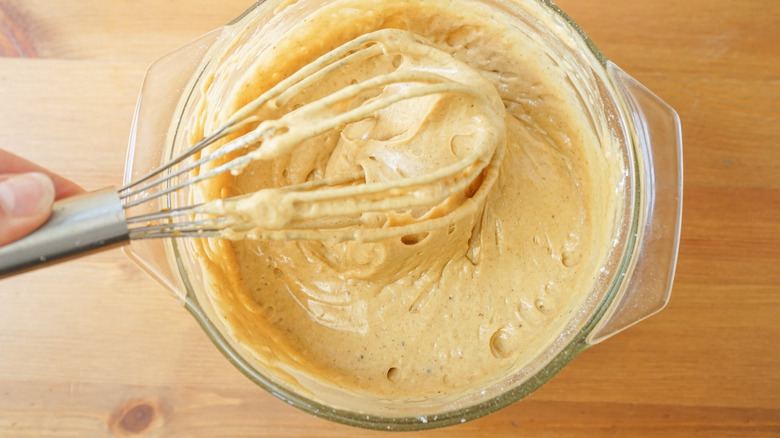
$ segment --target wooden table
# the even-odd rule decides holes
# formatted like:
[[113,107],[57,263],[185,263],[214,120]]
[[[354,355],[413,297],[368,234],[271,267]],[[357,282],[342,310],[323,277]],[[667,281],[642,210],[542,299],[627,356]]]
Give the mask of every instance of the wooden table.
[[[578,21],[607,55],[677,109],[683,122],[685,165],[684,218],[678,268],[671,303],[659,314],[581,355],[559,375],[527,399],[486,418],[428,434],[432,436],[734,436],[780,436],[780,2],[773,0],[560,0],[559,5]],[[132,264],[118,249],[0,282],[0,436],[365,436],[373,433],[319,420],[286,405],[251,384],[222,357],[191,318],[161,286]],[[158,57],[233,18],[252,3],[248,0],[136,0],[0,0],[0,145],[94,189],[120,184],[128,135],[138,91],[147,65]]]

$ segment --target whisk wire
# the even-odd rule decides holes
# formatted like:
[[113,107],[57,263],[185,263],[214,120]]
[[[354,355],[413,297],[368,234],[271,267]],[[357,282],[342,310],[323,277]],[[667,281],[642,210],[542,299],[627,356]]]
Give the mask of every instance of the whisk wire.
[[[253,131],[253,135],[246,138],[242,137],[220,148],[213,153],[175,171],[170,171],[177,165],[245,125],[257,121],[251,114],[270,100],[281,95],[283,101],[301,91],[302,86],[309,86],[347,63],[360,61],[383,53],[381,47],[373,45],[350,54],[344,58],[333,61],[333,57],[349,51],[366,42],[370,38],[364,38],[341,47],[336,51],[322,56],[295,73],[237,111],[218,129],[162,166],[135,180],[119,189],[120,196],[124,202],[125,208],[130,208],[179,190],[195,181],[174,185],[164,190],[148,193],[150,189],[157,188],[180,176],[189,172],[208,162],[222,157],[254,143],[266,133],[262,129]],[[237,167],[252,160],[239,160],[232,164]],[[168,171],[167,175],[142,185],[141,184]],[[233,166],[227,166],[220,169],[219,173],[229,170]],[[209,173],[210,177],[217,173]]]

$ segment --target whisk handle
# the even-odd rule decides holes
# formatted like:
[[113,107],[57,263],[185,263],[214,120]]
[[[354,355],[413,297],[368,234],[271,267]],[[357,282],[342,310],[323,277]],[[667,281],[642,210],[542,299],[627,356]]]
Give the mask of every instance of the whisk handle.
[[24,272],[120,244],[129,240],[129,231],[123,208],[116,189],[110,188],[57,201],[54,205],[51,216],[45,224],[29,235],[10,244],[0,247],[0,278]]

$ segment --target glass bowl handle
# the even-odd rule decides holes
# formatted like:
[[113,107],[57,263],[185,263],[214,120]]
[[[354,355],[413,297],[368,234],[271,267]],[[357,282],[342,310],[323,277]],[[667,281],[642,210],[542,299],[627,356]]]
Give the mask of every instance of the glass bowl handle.
[[[169,128],[174,117],[184,89],[201,63],[204,55],[217,39],[222,29],[217,29],[182,47],[158,59],[148,69],[140,93],[132,126],[125,167],[124,184],[128,184],[163,164],[163,152]],[[170,267],[164,243],[159,239],[132,241],[130,245],[124,246],[123,250],[136,264],[171,291],[177,299],[183,302],[186,294]],[[131,213],[135,216],[146,213],[152,213],[161,208],[155,203],[143,203]]]
[[635,128],[634,137],[638,183],[644,185],[637,193],[637,203],[639,223],[637,239],[632,258],[625,275],[628,280],[624,281],[610,308],[588,337],[587,342],[591,345],[597,343],[660,311],[669,301],[676,264],[680,237],[683,181],[681,124],[678,114],[666,103],[616,65],[607,61],[607,73],[617,89],[622,95],[627,115],[631,114]]

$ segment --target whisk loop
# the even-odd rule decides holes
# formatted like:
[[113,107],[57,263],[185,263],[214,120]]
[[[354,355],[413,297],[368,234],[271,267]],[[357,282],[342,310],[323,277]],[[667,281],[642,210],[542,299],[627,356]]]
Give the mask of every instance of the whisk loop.
[[[381,55],[400,54],[419,56],[443,56],[417,36],[389,28],[361,36],[320,57],[277,84],[237,111],[218,129],[157,170],[118,190],[126,210],[181,190],[229,171],[236,175],[256,160],[270,160],[289,154],[304,141],[340,127],[371,117],[375,113],[402,101],[445,93],[461,94],[477,101],[488,99],[469,86],[437,72],[418,69],[404,70],[396,69],[341,88],[331,94],[304,104],[273,120],[260,120],[257,114],[265,106],[281,108],[347,65],[370,61]],[[428,173],[391,181],[366,183],[364,172],[354,172],[289,186],[262,189],[255,193],[179,207],[128,218],[131,239],[170,237],[211,237],[273,239],[344,239],[373,240],[418,232],[442,225],[445,221],[434,213],[417,218],[410,215],[398,224],[384,218],[378,227],[376,217],[365,213],[401,211],[421,207],[434,211],[435,207],[449,198],[465,191],[478,180],[504,138],[497,132],[480,132],[475,135],[472,151],[457,162]],[[249,131],[214,148],[209,147],[248,126]],[[359,105],[351,107],[342,104],[362,98]],[[219,164],[221,159],[237,153],[243,154]],[[382,93],[388,86],[396,86],[392,93]]]

